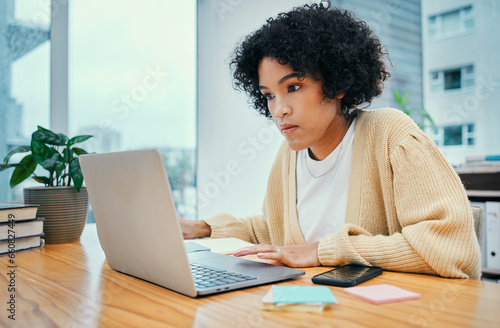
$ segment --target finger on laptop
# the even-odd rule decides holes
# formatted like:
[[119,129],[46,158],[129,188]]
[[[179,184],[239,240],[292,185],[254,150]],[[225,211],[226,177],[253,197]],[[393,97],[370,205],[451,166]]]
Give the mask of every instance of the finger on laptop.
[[254,255],[258,253],[265,253],[278,252],[279,248],[275,246],[266,244],[258,244],[258,245],[241,248],[237,250],[232,254],[237,257],[249,255]]

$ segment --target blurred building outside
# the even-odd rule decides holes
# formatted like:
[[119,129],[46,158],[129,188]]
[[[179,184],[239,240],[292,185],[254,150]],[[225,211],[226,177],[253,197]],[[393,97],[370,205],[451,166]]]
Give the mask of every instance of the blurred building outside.
[[500,50],[500,38],[496,32],[499,28],[500,6],[498,1],[483,0],[473,1],[439,0],[441,1],[422,0],[422,27],[424,106],[437,125],[437,129],[428,129],[428,133],[450,162],[457,167],[463,165],[469,156],[500,155],[500,66],[497,61]]

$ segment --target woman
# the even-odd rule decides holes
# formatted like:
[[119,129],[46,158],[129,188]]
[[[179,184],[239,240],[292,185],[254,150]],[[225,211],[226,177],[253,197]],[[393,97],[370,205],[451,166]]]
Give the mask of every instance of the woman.
[[381,93],[383,82],[389,75],[384,66],[384,53],[378,39],[363,22],[355,19],[347,11],[329,10],[317,5],[306,5],[268,20],[264,26],[246,38],[236,50],[231,64],[234,70],[235,86],[249,94],[256,109],[262,114],[273,119],[286,141],[280,149],[270,174],[263,214],[241,220],[224,213],[207,220],[195,222],[181,219],[181,225],[185,238],[206,237],[237,237],[260,245],[239,249],[234,256],[256,254],[260,258],[280,261],[292,267],[333,266],[351,263],[380,266],[387,270],[424,273],[450,277],[480,279],[480,255],[468,199],[457,175],[431,140],[403,113],[395,109],[361,110],[357,106],[369,103]]

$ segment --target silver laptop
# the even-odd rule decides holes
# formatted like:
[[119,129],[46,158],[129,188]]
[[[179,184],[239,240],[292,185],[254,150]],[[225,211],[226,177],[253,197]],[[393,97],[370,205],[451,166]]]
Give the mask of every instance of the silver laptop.
[[160,152],[154,149],[144,150],[84,155],[80,156],[80,161],[96,222],[99,239],[109,266],[115,270],[131,275],[192,297],[210,294],[293,278],[303,275],[304,271],[287,267],[272,265],[205,251],[186,253],[185,246],[171,194],[170,186]]

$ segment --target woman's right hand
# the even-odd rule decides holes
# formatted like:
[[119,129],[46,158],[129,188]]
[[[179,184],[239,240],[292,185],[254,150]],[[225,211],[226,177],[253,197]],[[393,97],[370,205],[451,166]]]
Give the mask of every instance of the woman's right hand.
[[190,239],[206,237],[210,237],[211,233],[211,229],[209,225],[203,221],[195,221],[186,219],[179,217],[180,224],[184,239]]

